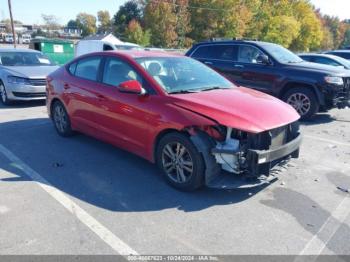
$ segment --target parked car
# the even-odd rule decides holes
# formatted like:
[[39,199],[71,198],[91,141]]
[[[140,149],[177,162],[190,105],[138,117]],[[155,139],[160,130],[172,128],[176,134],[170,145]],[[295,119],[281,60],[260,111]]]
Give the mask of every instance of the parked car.
[[13,35],[11,34],[5,34],[4,38],[4,42],[7,43],[13,43],[14,42]]
[[31,100],[46,99],[46,94],[45,90],[46,82],[46,76],[58,68],[59,67],[53,65],[49,59],[40,52],[26,49],[0,49],[0,92],[1,102],[6,105],[7,105],[14,101],[21,100]]
[[250,89],[238,87],[211,69],[193,59],[183,56],[163,52],[143,51],[110,51],[90,54],[80,57],[49,75],[47,90],[48,94],[47,103],[48,112],[59,135],[70,136],[75,131],[79,131],[110,143],[158,164],[168,182],[175,187],[182,190],[194,190],[203,185],[215,186],[223,170],[236,174],[245,174],[257,178],[263,174],[268,175],[273,166],[288,157],[298,157],[301,138],[298,128],[299,115],[292,107],[273,97]]
[[326,110],[333,108],[333,107],[344,108],[349,105],[350,93],[350,72],[330,66],[306,62],[290,51],[279,45],[270,43],[256,41],[234,40],[229,41],[211,41],[195,44],[185,55],[192,57],[208,65],[224,75],[229,79],[239,85],[259,90],[279,98],[293,106],[296,109],[303,119],[309,119],[321,109]]
[[31,35],[29,34],[23,34],[22,37],[22,44],[29,44],[31,40]]
[[301,58],[305,61],[322,64],[333,66],[345,69],[350,70],[350,61],[338,56],[323,54],[308,53],[306,54],[299,54],[300,59]]
[[332,51],[328,51],[324,53],[327,54],[338,56],[348,60],[350,60],[350,50],[334,50]]

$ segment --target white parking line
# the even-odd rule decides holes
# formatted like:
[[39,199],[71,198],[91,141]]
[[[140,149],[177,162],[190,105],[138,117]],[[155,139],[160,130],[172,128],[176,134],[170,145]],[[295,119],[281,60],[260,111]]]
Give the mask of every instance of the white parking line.
[[346,143],[333,140],[329,139],[321,138],[316,136],[304,135],[303,136],[310,139],[311,139],[325,142],[339,145],[343,146],[347,146],[350,147],[350,143]]
[[[308,241],[304,248],[300,253],[300,255],[320,255],[325,248],[326,248],[328,243],[349,215],[350,213],[350,197],[346,196],[332,213],[321,227],[317,233]],[[299,261],[298,257],[295,261]],[[314,256],[315,260],[318,258]],[[300,261],[305,261],[304,259]],[[309,261],[314,261],[313,259]]]
[[108,229],[105,227],[83,209],[74,202],[64,193],[53,186],[45,179],[27,165],[10,151],[2,145],[0,143],[0,152],[12,162],[16,167],[20,169],[42,188],[57,201],[63,206],[79,220],[89,228],[99,237],[114,250],[121,255],[137,255],[137,252],[130,247]]

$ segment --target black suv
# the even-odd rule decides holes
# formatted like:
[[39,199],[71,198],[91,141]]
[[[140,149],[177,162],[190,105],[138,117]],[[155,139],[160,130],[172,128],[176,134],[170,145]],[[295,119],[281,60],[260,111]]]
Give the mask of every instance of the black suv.
[[256,41],[240,40],[211,41],[195,44],[185,55],[196,59],[208,65],[224,75],[233,82],[239,85],[259,90],[280,98],[291,105],[296,109],[303,119],[308,119],[321,110],[327,110],[334,107],[343,108],[350,105],[350,71],[345,70],[334,67],[304,61],[292,52],[277,44]]

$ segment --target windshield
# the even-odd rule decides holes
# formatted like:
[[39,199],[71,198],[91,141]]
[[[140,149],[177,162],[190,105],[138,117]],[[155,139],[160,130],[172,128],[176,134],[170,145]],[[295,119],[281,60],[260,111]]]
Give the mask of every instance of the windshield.
[[49,58],[40,53],[34,52],[0,52],[0,63],[4,66],[44,66],[53,65],[53,64],[49,59]]
[[334,56],[333,57],[334,59],[348,69],[350,69],[350,61],[345,59],[345,58]]
[[234,87],[234,85],[212,69],[193,59],[185,57],[148,57],[135,59],[158,83],[166,92],[171,93],[184,92],[182,93],[191,92],[196,92],[213,89],[221,89]]
[[273,44],[264,44],[264,47],[267,52],[280,63],[299,63],[303,62],[303,60],[295,54],[287,49],[279,45]]

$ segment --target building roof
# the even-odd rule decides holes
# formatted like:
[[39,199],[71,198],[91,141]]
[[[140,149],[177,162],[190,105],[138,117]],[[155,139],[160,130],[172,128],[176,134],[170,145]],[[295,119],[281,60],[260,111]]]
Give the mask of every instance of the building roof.
[[113,44],[122,44],[123,42],[121,41],[116,37],[112,34],[96,34],[98,35],[93,35],[85,37],[82,41],[87,40],[92,41],[90,40],[99,41],[104,41],[109,42]]

